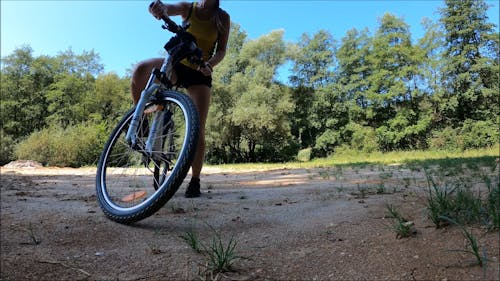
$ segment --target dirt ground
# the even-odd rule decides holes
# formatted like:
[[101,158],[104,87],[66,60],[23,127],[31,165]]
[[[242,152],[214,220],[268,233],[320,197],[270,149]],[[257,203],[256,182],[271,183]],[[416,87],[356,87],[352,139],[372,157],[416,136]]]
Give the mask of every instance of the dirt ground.
[[[471,254],[454,251],[467,249],[467,243],[460,229],[452,226],[436,229],[426,215],[425,200],[426,181],[423,173],[400,166],[374,166],[353,168],[297,169],[282,169],[267,171],[225,171],[207,167],[203,181],[201,198],[187,199],[182,197],[185,184],[169,203],[153,216],[133,225],[122,225],[109,220],[102,213],[96,201],[95,188],[95,169],[47,168],[1,168],[1,280],[200,280],[208,279],[231,280],[500,280],[499,257],[500,232],[488,232],[479,226],[472,229],[489,260],[485,267],[477,266]],[[221,274],[211,274],[207,269],[207,259],[204,254],[195,252],[181,237],[187,233],[197,233],[202,243],[209,244],[215,236],[215,229],[223,240],[237,242],[236,255],[243,257],[234,263],[234,271]],[[387,215],[386,204],[392,204],[408,219],[415,223],[414,234],[407,238],[398,238],[392,226],[394,220]],[[498,174],[498,168],[490,174]]]

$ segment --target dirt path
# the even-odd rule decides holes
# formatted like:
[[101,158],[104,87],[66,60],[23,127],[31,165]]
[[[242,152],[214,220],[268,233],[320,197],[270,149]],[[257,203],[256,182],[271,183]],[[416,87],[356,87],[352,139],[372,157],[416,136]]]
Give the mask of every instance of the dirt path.
[[[379,168],[375,166],[363,168],[255,171],[231,173],[208,169],[202,187],[204,194],[200,199],[183,199],[181,191],[155,215],[131,226],[117,224],[104,217],[96,201],[93,169],[40,168],[32,169],[1,169],[1,280],[168,280],[212,278],[238,280],[396,280],[499,280],[499,232],[480,232],[479,242],[484,246],[490,260],[485,269],[473,264],[473,255],[447,251],[466,248],[465,240],[457,227],[435,229],[425,215],[424,194],[425,183],[423,174],[397,166]],[[207,262],[205,255],[194,252],[180,237],[189,232],[198,234],[202,243],[209,244],[215,236],[214,229],[219,232],[224,241],[229,241],[231,237],[237,242],[236,254],[245,257],[235,263],[234,272],[216,276],[205,274]],[[387,218],[386,204],[392,204],[415,223],[416,235],[398,240],[392,226],[392,219]]]

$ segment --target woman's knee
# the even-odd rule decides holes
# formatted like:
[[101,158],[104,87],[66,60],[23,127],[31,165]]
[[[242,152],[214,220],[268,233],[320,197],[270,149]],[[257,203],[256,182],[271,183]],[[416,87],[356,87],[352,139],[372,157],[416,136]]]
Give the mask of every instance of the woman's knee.
[[139,83],[143,83],[143,80],[147,79],[152,69],[161,66],[161,59],[151,59],[143,61],[142,61],[135,65],[135,66],[132,73],[132,83],[136,84]]

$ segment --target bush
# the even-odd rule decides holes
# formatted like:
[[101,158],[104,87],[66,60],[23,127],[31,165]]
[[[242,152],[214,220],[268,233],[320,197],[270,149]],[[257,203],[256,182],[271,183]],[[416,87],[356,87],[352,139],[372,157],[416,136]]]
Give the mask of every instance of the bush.
[[48,166],[77,167],[96,164],[108,135],[108,132],[104,124],[78,124],[80,125],[71,126],[65,129],[53,126],[31,134],[28,138],[17,145],[15,152],[18,159],[34,160]]
[[452,151],[458,150],[462,146],[463,140],[459,135],[457,130],[450,127],[447,127],[442,130],[434,132],[431,137],[429,141],[429,145],[431,149],[445,150]]
[[257,146],[256,151],[256,157],[255,161],[260,162],[287,162],[293,160],[296,156],[299,150],[300,146],[297,142],[290,137],[282,137],[276,136],[273,138],[265,139],[262,145]]
[[456,129],[449,127],[447,127],[440,131],[434,132],[429,142],[430,148],[446,150],[461,150],[481,148],[491,147],[498,143],[500,135],[498,127],[492,120],[482,121],[476,121],[468,119],[463,124],[461,128]]
[[311,160],[311,154],[312,150],[311,148],[307,148],[299,151],[297,155],[297,160],[302,162],[306,162]]
[[352,123],[348,126],[351,132],[351,148],[355,150],[370,153],[378,150],[377,138],[375,130],[373,128]]
[[15,140],[9,135],[5,134],[4,130],[0,130],[0,166],[8,163],[13,160],[15,160],[14,153]]
[[498,126],[494,122],[490,120],[484,121],[476,121],[468,119],[464,123],[461,130],[461,134],[463,139],[462,149],[490,147],[494,145],[499,142],[500,135]]
[[328,129],[316,138],[315,146],[312,151],[312,157],[315,158],[320,157],[324,157],[334,152],[336,146],[340,145],[341,136],[340,132],[332,129]]

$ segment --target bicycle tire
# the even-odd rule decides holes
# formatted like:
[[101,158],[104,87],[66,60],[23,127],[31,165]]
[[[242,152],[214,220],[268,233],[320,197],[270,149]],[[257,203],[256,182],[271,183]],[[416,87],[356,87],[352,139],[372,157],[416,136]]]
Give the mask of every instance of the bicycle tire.
[[[158,169],[165,169],[163,165],[158,165],[157,160],[148,159],[149,156],[136,147],[132,148],[124,141],[126,133],[134,112],[134,108],[127,112],[112,132],[106,144],[99,160],[96,178],[96,191],[99,204],[105,215],[110,219],[119,223],[128,224],[144,219],[155,213],[172,198],[188,173],[196,152],[199,130],[199,119],[197,110],[194,104],[187,95],[173,90],[167,90],[159,93],[159,101],[171,107],[175,107],[176,113],[172,118],[184,118],[176,133],[180,142],[178,155],[171,163],[170,173],[167,177],[168,170],[163,170],[161,177],[161,182],[158,182]],[[136,190],[142,188],[146,190],[146,200],[136,195]],[[133,196],[130,204],[120,196],[128,192]],[[153,190],[148,187],[149,177],[153,178]],[[151,161],[155,167],[150,169]],[[153,104],[148,104],[146,108],[153,106]],[[153,173],[148,175],[148,170]]]

